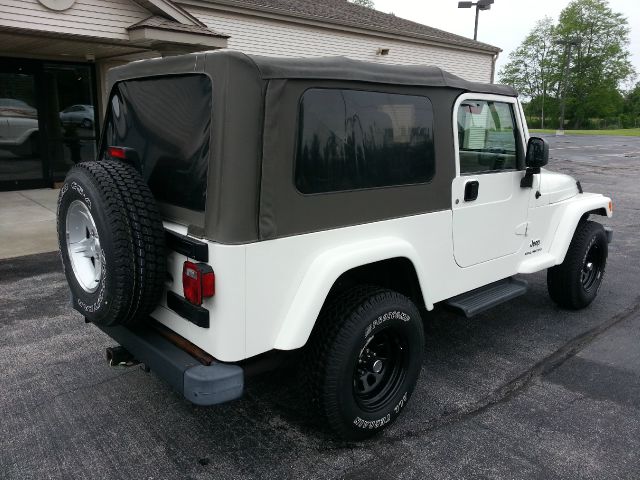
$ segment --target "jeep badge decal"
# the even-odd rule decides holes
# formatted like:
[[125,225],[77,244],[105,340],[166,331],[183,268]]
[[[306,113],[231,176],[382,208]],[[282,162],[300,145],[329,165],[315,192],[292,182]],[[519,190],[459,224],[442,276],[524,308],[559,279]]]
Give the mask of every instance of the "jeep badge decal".
[[529,250],[524,253],[525,256],[533,254],[542,251],[541,244],[541,240],[539,239],[535,239],[531,241],[528,247]]

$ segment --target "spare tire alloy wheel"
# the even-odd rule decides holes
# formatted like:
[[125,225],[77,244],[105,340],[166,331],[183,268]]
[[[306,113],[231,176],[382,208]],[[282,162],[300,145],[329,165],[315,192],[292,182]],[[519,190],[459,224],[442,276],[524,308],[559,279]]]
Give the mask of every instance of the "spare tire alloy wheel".
[[302,380],[314,408],[329,427],[342,438],[355,440],[370,437],[388,426],[400,415],[414,388],[422,366],[424,336],[422,322],[418,310],[410,299],[394,291],[372,287],[358,287],[336,297],[323,310],[306,355],[307,359],[303,368],[303,375],[311,376],[311,380]]
[[80,200],[72,200],[66,214],[66,246],[73,272],[78,283],[86,292],[91,293],[95,292],[100,284],[102,273],[103,255],[100,245],[98,231],[93,218],[86,204]]
[[81,162],[70,170],[60,191],[57,216],[58,238],[63,267],[71,292],[73,305],[88,321],[103,325],[121,324],[130,326],[144,321],[160,300],[166,273],[166,264],[163,225],[152,195],[139,173],[131,166],[120,161],[105,161]]

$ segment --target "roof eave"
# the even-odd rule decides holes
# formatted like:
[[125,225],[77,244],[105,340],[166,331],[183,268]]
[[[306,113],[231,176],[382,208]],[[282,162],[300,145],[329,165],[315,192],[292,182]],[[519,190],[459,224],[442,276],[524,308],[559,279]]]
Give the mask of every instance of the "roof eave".
[[176,4],[176,2],[169,0],[132,0],[155,15],[159,15],[182,24],[205,27],[205,25],[197,18]]
[[311,24],[319,27],[358,32],[378,36],[386,36],[394,38],[408,39],[417,43],[425,43],[450,48],[493,54],[498,54],[503,51],[498,47],[471,40],[463,42],[452,39],[438,38],[406,31],[400,32],[396,30],[379,27],[371,27],[347,21],[339,21],[329,18],[307,15],[264,6],[258,7],[250,7],[232,0],[178,0],[174,3],[179,3],[227,12],[248,13],[254,16],[272,18],[296,23]]
[[190,51],[200,51],[208,49],[227,48],[227,36],[221,35],[213,35],[194,33],[175,30],[168,28],[144,26],[129,28],[129,37],[132,44],[152,48],[157,45],[163,45],[167,44],[187,46]]

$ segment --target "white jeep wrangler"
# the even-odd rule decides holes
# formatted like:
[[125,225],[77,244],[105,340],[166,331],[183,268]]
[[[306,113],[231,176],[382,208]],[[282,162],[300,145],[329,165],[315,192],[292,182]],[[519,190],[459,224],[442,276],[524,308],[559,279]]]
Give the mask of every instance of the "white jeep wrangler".
[[278,60],[226,51],[136,62],[110,72],[110,94],[98,161],[80,163],[70,170],[59,196],[58,231],[61,255],[75,309],[122,345],[107,352],[112,362],[139,360],[195,404],[212,405],[241,396],[248,367],[278,352],[300,349],[305,381],[301,386],[321,420],[342,437],[357,439],[376,433],[395,420],[409,400],[424,360],[423,314],[441,301],[469,316],[525,293],[527,283],[512,276],[546,270],[551,299],[564,308],[579,309],[593,302],[603,279],[611,231],[588,219],[591,215],[612,216],[612,200],[599,194],[583,193],[580,184],[570,177],[541,169],[548,161],[548,146],[543,139],[530,137],[516,92],[507,86],[470,83],[434,67],[381,65],[338,58]]

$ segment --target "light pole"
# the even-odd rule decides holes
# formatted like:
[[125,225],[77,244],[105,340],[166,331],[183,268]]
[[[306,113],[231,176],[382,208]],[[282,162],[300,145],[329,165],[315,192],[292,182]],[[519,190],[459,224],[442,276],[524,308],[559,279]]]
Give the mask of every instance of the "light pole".
[[570,63],[571,51],[573,46],[579,46],[579,41],[571,39],[569,40],[559,40],[554,43],[557,45],[565,45],[565,53],[566,57],[563,75],[561,99],[561,104],[560,123],[559,128],[556,133],[558,135],[564,135],[564,121],[565,117],[566,95],[566,90],[567,80]]
[[458,4],[458,8],[470,8],[474,6],[476,7],[475,20],[474,36],[474,40],[477,40],[478,21],[479,15],[479,10],[489,10],[494,2],[494,0],[478,0],[477,2],[465,1],[460,1]]

